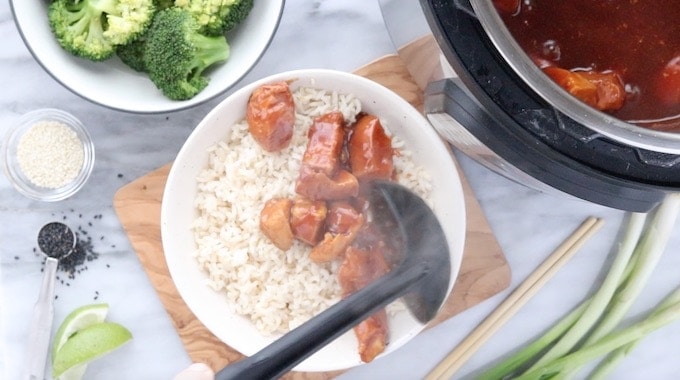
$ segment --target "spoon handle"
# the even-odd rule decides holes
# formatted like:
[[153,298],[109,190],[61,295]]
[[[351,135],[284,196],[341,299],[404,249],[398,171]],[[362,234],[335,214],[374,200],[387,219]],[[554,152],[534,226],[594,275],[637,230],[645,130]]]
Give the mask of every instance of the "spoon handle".
[[388,303],[405,294],[412,286],[420,281],[428,273],[424,265],[413,265],[402,271],[396,272],[391,272],[337,303],[300,326],[289,332],[255,354],[227,366],[216,374],[216,380],[246,379],[272,379],[277,378],[321,348]]
[[35,305],[30,327],[27,349],[25,358],[26,362],[24,379],[31,380],[43,380],[45,377],[45,370],[52,327],[54,312],[53,300],[54,296],[55,276],[58,265],[58,260],[51,257],[47,257],[45,265],[43,278],[38,299]]

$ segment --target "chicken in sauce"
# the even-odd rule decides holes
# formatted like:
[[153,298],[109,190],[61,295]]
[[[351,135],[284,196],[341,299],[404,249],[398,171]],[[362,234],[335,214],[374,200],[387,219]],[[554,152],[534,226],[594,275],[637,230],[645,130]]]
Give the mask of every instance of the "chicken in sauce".
[[[310,259],[318,264],[337,260],[340,264],[338,280],[345,298],[390,271],[389,250],[384,237],[378,234],[366,214],[368,208],[367,197],[362,194],[362,183],[375,179],[395,179],[393,158],[396,153],[392,147],[391,139],[384,129],[377,116],[361,113],[355,122],[348,125],[341,112],[330,112],[315,119],[307,134],[308,142],[302,158],[299,176],[295,184],[296,197],[292,199],[274,199],[266,201],[260,216],[260,228],[273,244],[283,251],[291,248],[293,238],[310,246]],[[383,352],[388,342],[387,311],[381,309],[353,328],[359,344],[358,350],[362,361],[369,362]],[[259,118],[256,130],[263,136],[277,135],[278,122],[261,122],[264,118]],[[262,114],[269,114],[266,109],[271,103],[278,107],[278,102],[270,102],[268,95],[265,102],[247,107],[258,110]],[[259,102],[262,96],[251,96],[251,102]],[[255,139],[269,144],[271,139]],[[270,150],[271,145],[262,145],[264,149]]]
[[[338,274],[339,280],[345,296],[350,295],[388,272],[390,268],[379,248],[363,249],[352,246],[347,249]],[[353,328],[359,342],[359,354],[363,362],[370,362],[386,348],[388,335],[387,316],[384,308],[374,313]]]
[[680,21],[680,2],[675,0],[635,1],[614,0],[606,1],[578,0],[566,1],[539,0],[492,0],[495,6],[508,29],[519,45],[549,77],[577,98],[597,109],[641,126],[657,129],[680,131]]
[[260,219],[260,229],[270,240],[276,247],[284,251],[292,247],[294,238],[295,238],[291,222],[291,216],[293,200],[282,198],[273,198],[266,202],[262,211]]
[[251,95],[247,104],[246,117],[250,132],[253,137],[262,148],[270,152],[274,152],[279,151],[289,145],[293,135],[293,129],[295,121],[295,106],[293,96],[286,82],[276,82],[278,83],[269,84],[258,87]]

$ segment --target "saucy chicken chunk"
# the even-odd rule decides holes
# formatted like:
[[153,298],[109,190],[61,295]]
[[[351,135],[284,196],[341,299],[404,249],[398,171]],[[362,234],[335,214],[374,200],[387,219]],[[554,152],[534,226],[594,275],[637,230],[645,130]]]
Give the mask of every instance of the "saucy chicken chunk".
[[353,174],[345,170],[339,170],[336,175],[332,178],[321,172],[308,171],[303,169],[296,183],[296,192],[299,194],[315,200],[340,200],[352,197],[357,196],[359,192],[359,181]]
[[[266,202],[261,212],[260,229],[281,250],[288,250],[296,239],[312,246],[308,258],[317,263],[341,261],[338,278],[344,296],[350,295],[388,272],[390,268],[385,258],[386,245],[368,224],[363,212],[368,208],[366,196],[361,194],[360,182],[376,179],[392,180],[394,175],[392,143],[376,116],[361,113],[353,125],[347,125],[342,112],[330,112],[314,119],[307,135],[307,146],[301,160],[299,176],[295,184],[296,197],[292,199],[272,199]],[[248,120],[253,137],[267,150],[273,152],[288,144],[294,123],[294,105],[286,83],[276,83],[261,88],[254,92],[248,105]],[[359,342],[358,348],[362,360],[367,363],[384,351],[388,341],[387,314],[383,308],[357,325],[353,330]]]
[[362,216],[359,210],[357,210],[353,204],[347,200],[341,200],[339,201],[333,201],[328,203],[328,214],[326,220],[326,227],[329,232],[337,234],[350,232],[351,228],[361,221]]
[[572,71],[553,66],[543,68],[543,71],[554,81],[572,95],[594,108],[604,111],[610,111],[620,109],[623,105],[626,98],[626,94],[624,84],[619,75],[613,72],[577,71]]
[[331,112],[315,119],[308,133],[308,143],[302,159],[300,174],[296,186],[296,192],[311,199],[337,200],[357,196],[359,188],[359,182],[351,172],[341,169],[343,148],[345,141],[345,121],[341,112]]
[[378,118],[373,115],[363,115],[356,123],[353,129],[348,145],[350,166],[353,174],[361,180],[374,179],[379,179],[390,180],[393,174],[393,158],[394,152],[391,143],[391,139],[385,132]]
[[364,218],[359,214],[356,219],[353,220],[351,225],[346,226],[347,230],[343,232],[337,233],[326,232],[322,241],[312,248],[310,255],[311,260],[318,263],[328,262],[342,257],[345,252],[353,242],[364,223]]
[[288,146],[292,138],[295,120],[295,106],[293,96],[286,82],[277,82],[259,87],[253,91],[247,104],[246,115],[246,120],[248,124],[250,133],[259,145],[264,149],[270,152],[276,152]]
[[358,340],[359,344],[358,349],[361,360],[366,363],[370,362],[381,353],[384,351],[388,342],[388,334],[387,313],[385,309],[380,309],[366,319],[357,324],[353,329]]
[[[338,277],[344,296],[348,296],[387,273],[389,268],[380,246],[375,246],[371,249],[367,249],[350,246],[345,253],[344,259],[340,267]],[[359,353],[363,362],[370,362],[385,349],[388,339],[388,331],[386,311],[382,308],[365,320],[356,325],[353,330],[359,342]]]
[[293,204],[292,200],[284,198],[274,198],[267,201],[260,214],[260,229],[270,240],[276,247],[284,251],[290,249],[293,243],[294,236],[291,227],[291,209]]
[[293,235],[298,239],[312,246],[317,244],[322,239],[324,232],[324,226],[327,213],[326,203],[323,201],[316,201],[304,198],[298,198],[293,201],[291,209],[290,224]]
[[343,113],[336,111],[320,116],[315,119],[308,133],[308,144],[302,159],[302,165],[305,170],[323,173],[331,177],[336,173],[339,168],[345,133],[344,131],[345,123]]
[[680,106],[680,54],[669,61],[657,77],[656,82],[656,90],[657,96],[663,104],[670,106]]
[[493,4],[511,36],[521,49],[554,81],[583,102],[618,119],[647,128],[676,132],[680,131],[680,24],[680,3],[676,0],[634,1],[603,1],[581,0],[560,1],[548,0],[493,0]]

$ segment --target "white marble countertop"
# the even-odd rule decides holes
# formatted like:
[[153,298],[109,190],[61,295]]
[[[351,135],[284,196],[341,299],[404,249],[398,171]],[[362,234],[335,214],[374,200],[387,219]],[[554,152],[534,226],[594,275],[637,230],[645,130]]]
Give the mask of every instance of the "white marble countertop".
[[[113,194],[125,184],[172,160],[193,128],[222,97],[190,110],[167,114],[141,116],[109,110],[74,95],[51,78],[30,55],[14,25],[7,1],[0,2],[0,84],[0,136],[23,113],[39,108],[56,107],[72,112],[89,126],[98,154],[92,178],[81,192],[66,201],[54,203],[31,202],[15,191],[4,176],[0,176],[0,283],[2,287],[0,310],[1,379],[19,379],[29,320],[41,280],[40,258],[33,253],[37,232],[45,222],[65,218],[72,226],[79,225],[93,238],[94,249],[101,255],[73,278],[56,284],[55,321],[61,321],[72,308],[97,300],[111,304],[109,318],[128,327],[135,337],[131,343],[89,366],[86,379],[168,379],[191,363],[166,313],[139,262],[112,208]],[[469,376],[532,337],[587,296],[601,276],[605,264],[625,213],[559,195],[543,194],[517,184],[491,172],[465,157],[458,157],[512,269],[512,286],[495,296],[425,332],[393,354],[347,372],[342,379],[414,379],[421,378],[497,306],[572,230],[591,214],[606,219],[605,227],[524,307],[466,363],[456,378]],[[276,72],[301,68],[328,68],[350,71],[395,50],[384,26],[378,4],[374,1],[318,1],[288,0],[278,32],[267,52],[241,84]],[[650,334],[617,369],[612,379],[672,379],[680,375],[680,322]],[[654,304],[679,283],[680,254],[680,225],[676,225],[677,233],[667,253],[630,315],[634,318]]]

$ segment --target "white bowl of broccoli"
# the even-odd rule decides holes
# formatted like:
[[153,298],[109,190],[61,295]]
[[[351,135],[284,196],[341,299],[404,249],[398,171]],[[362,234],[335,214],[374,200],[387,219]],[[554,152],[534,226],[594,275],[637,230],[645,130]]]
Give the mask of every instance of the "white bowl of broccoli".
[[35,59],[54,79],[79,96],[108,108],[135,113],[161,113],[190,108],[224,93],[240,80],[257,62],[268,46],[278,26],[285,0],[213,0],[211,10],[206,10],[201,0],[68,0],[34,1],[9,0],[16,25],[26,45]]

